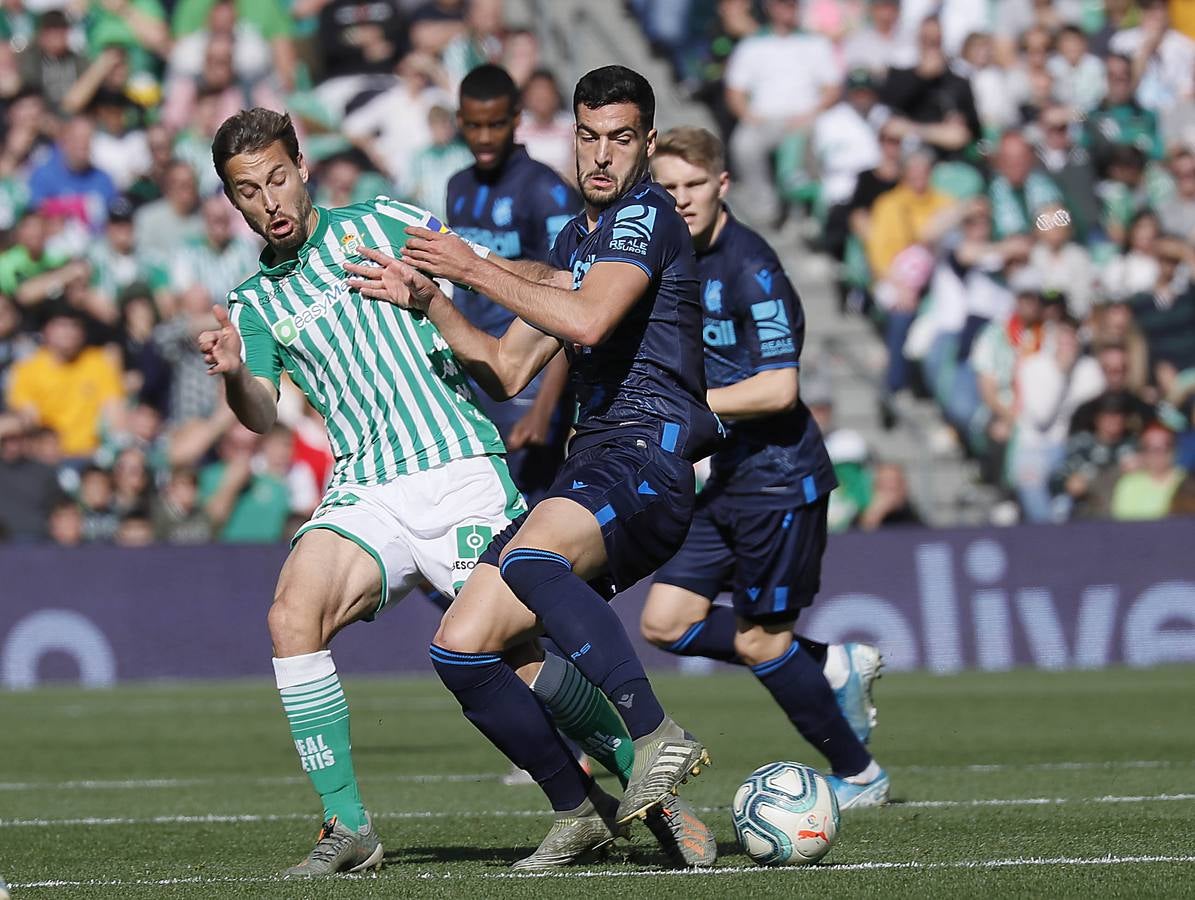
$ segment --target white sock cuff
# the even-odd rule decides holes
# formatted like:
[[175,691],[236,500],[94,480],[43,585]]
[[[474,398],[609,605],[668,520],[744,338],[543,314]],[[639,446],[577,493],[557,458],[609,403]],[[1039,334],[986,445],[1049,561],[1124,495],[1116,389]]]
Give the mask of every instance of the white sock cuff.
[[278,690],[285,689],[312,682],[336,674],[336,667],[329,650],[322,650],[311,653],[282,658],[272,658]]
[[844,644],[830,644],[827,648],[825,661],[823,667],[823,672],[832,690],[838,690],[846,684],[850,674],[850,659]]

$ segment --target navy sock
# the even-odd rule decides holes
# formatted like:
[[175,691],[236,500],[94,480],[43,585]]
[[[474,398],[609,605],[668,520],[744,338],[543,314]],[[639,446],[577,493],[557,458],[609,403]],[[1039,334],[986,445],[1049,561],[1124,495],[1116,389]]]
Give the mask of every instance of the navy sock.
[[585,801],[592,783],[562,742],[546,711],[531,691],[498,654],[453,652],[432,644],[429,651],[434,666],[443,683],[458,698],[467,719],[516,765],[529,772],[544,791],[556,811],[573,810]]
[[[738,665],[745,664],[734,650],[734,640],[737,629],[737,618],[732,607],[713,605],[705,619],[693,625],[673,644],[663,649],[679,655],[704,657]],[[819,666],[824,665],[828,645],[794,634],[795,640],[812,656]]]
[[553,552],[527,548],[518,548],[508,552],[501,566],[502,577],[515,594],[539,619],[545,631],[584,676],[609,698],[622,717],[632,738],[636,739],[655,730],[664,719],[664,713],[647,680],[644,670],[618,617],[602,597],[574,573],[568,559]]
[[703,657],[741,665],[742,661],[737,655],[734,645],[737,623],[734,611],[727,606],[711,606],[706,618],[690,627],[678,640],[664,649],[670,652],[680,655]]
[[839,707],[819,664],[795,642],[784,654],[777,658],[751,667],[753,673],[772,695],[801,735],[829,760],[834,775],[851,776],[863,771],[871,762],[870,755],[854,734]]

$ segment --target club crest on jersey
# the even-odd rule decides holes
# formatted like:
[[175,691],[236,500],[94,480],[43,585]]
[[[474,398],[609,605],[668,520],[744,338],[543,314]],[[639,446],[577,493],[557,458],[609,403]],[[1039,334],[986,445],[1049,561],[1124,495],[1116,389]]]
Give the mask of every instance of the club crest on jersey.
[[286,316],[272,325],[271,332],[279,344],[288,346],[296,341],[303,330],[314,322],[328,313],[334,305],[341,303],[349,296],[348,285],[342,282],[329,290],[322,293],[316,302],[293,315]]
[[348,233],[341,237],[341,244],[343,252],[347,255],[356,255],[361,244],[358,235],[352,233]]
[[492,208],[492,218],[495,225],[499,227],[503,227],[507,226],[511,223],[513,216],[512,208],[513,202],[511,197],[502,197],[495,199]]
[[704,302],[707,310],[713,313],[719,313],[722,309],[722,293],[723,285],[721,281],[716,279],[711,279],[706,284],[704,291]]
[[610,248],[618,251],[646,255],[656,220],[656,209],[642,204],[633,204],[625,207],[616,213],[612,230]]

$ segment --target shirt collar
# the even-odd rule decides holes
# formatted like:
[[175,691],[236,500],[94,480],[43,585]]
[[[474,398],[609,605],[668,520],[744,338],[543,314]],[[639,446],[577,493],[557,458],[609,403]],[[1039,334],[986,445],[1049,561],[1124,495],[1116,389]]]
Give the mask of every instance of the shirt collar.
[[287,275],[302,262],[310,251],[322,243],[330,224],[330,215],[327,209],[316,206],[317,222],[315,227],[304,243],[298,249],[296,255],[277,262],[273,261],[273,250],[267,245],[262,251],[259,258],[259,267],[262,275],[275,278]]
[[[648,172],[632,187],[623,195],[614,201],[602,211],[595,226],[594,231],[601,227],[607,215],[625,206],[642,200],[646,193],[650,192],[663,199],[674,209],[676,200],[656,183]],[[587,219],[583,212],[574,221],[574,225],[582,237],[591,233],[586,227]]]

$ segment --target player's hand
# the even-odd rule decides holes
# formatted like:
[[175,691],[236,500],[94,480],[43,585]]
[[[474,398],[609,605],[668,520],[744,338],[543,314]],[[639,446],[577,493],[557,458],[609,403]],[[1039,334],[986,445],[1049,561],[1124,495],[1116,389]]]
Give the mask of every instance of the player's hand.
[[411,266],[374,248],[362,246],[357,251],[376,265],[344,263],[345,270],[356,277],[348,280],[348,286],[369,298],[387,301],[403,309],[413,309],[426,313],[439,288],[431,280]]
[[545,446],[548,442],[550,427],[550,411],[546,417],[533,408],[517,421],[505,441],[508,450],[513,451],[529,446]]
[[212,309],[218,325],[217,329],[202,331],[197,338],[197,345],[208,367],[209,374],[234,374],[240,370],[243,364],[241,356],[242,344],[240,336],[236,328],[232,325],[228,311],[224,306],[214,305]]
[[470,284],[472,268],[478,261],[478,257],[470,246],[456,234],[436,232],[423,228],[411,228],[406,231],[408,239],[402,251],[403,261],[437,277],[441,277],[460,284]]

